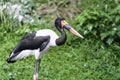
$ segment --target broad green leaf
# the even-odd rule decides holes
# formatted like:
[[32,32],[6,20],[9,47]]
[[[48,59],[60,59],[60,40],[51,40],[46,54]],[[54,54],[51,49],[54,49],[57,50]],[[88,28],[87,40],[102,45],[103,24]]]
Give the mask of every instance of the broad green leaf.
[[90,32],[93,28],[93,25],[92,24],[88,24],[87,27]]
[[109,37],[106,42],[108,42],[106,43],[110,45],[114,40],[114,38],[113,37]]
[[118,37],[120,37],[120,31],[117,32]]
[[101,36],[101,40],[103,40],[110,34],[106,33],[101,33],[100,36]]

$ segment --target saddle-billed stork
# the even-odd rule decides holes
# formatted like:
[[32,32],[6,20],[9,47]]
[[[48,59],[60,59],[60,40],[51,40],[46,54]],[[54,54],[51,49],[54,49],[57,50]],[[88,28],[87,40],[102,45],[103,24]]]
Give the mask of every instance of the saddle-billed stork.
[[81,35],[76,31],[66,22],[64,18],[60,18],[60,17],[56,19],[55,22],[55,26],[57,29],[61,34],[61,35],[59,38],[58,36],[55,32],[49,29],[37,30],[39,31],[33,32],[23,37],[22,39],[15,48],[14,48],[9,57],[7,60],[8,63],[12,63],[16,61],[17,60],[24,58],[31,55],[34,55],[36,60],[36,62],[33,78],[34,80],[38,80],[38,73],[39,71],[41,58],[42,56],[45,52],[46,51],[51,47],[54,46],[58,46],[63,45],[66,41],[67,37],[65,32],[64,29],[66,29],[72,33],[73,34],[81,38],[83,38],[83,36]]

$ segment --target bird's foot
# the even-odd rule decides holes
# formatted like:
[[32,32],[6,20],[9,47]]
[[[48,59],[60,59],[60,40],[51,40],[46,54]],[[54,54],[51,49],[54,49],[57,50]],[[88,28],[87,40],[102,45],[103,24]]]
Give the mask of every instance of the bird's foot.
[[35,73],[33,76],[34,79],[32,80],[38,80],[38,73]]

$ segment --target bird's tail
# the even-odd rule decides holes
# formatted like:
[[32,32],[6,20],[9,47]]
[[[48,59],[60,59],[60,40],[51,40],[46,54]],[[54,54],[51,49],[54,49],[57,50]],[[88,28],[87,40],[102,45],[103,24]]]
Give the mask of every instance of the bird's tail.
[[12,58],[9,58],[6,60],[8,63],[12,63],[17,62],[10,59]]
[[[7,58],[7,60],[6,60],[8,63],[14,63],[14,62],[17,62],[15,60],[12,60],[15,55],[12,55],[13,53],[12,51],[11,54],[9,55],[9,58]],[[11,56],[12,55],[12,56]]]

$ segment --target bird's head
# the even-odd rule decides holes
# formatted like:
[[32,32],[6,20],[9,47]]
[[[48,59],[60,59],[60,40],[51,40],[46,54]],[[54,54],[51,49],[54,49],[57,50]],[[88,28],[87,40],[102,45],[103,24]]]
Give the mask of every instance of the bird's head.
[[65,28],[66,29],[73,34],[81,38],[82,38],[84,37],[80,34],[73,28],[66,22],[64,18],[57,18],[55,21],[55,25],[58,30],[60,31]]

